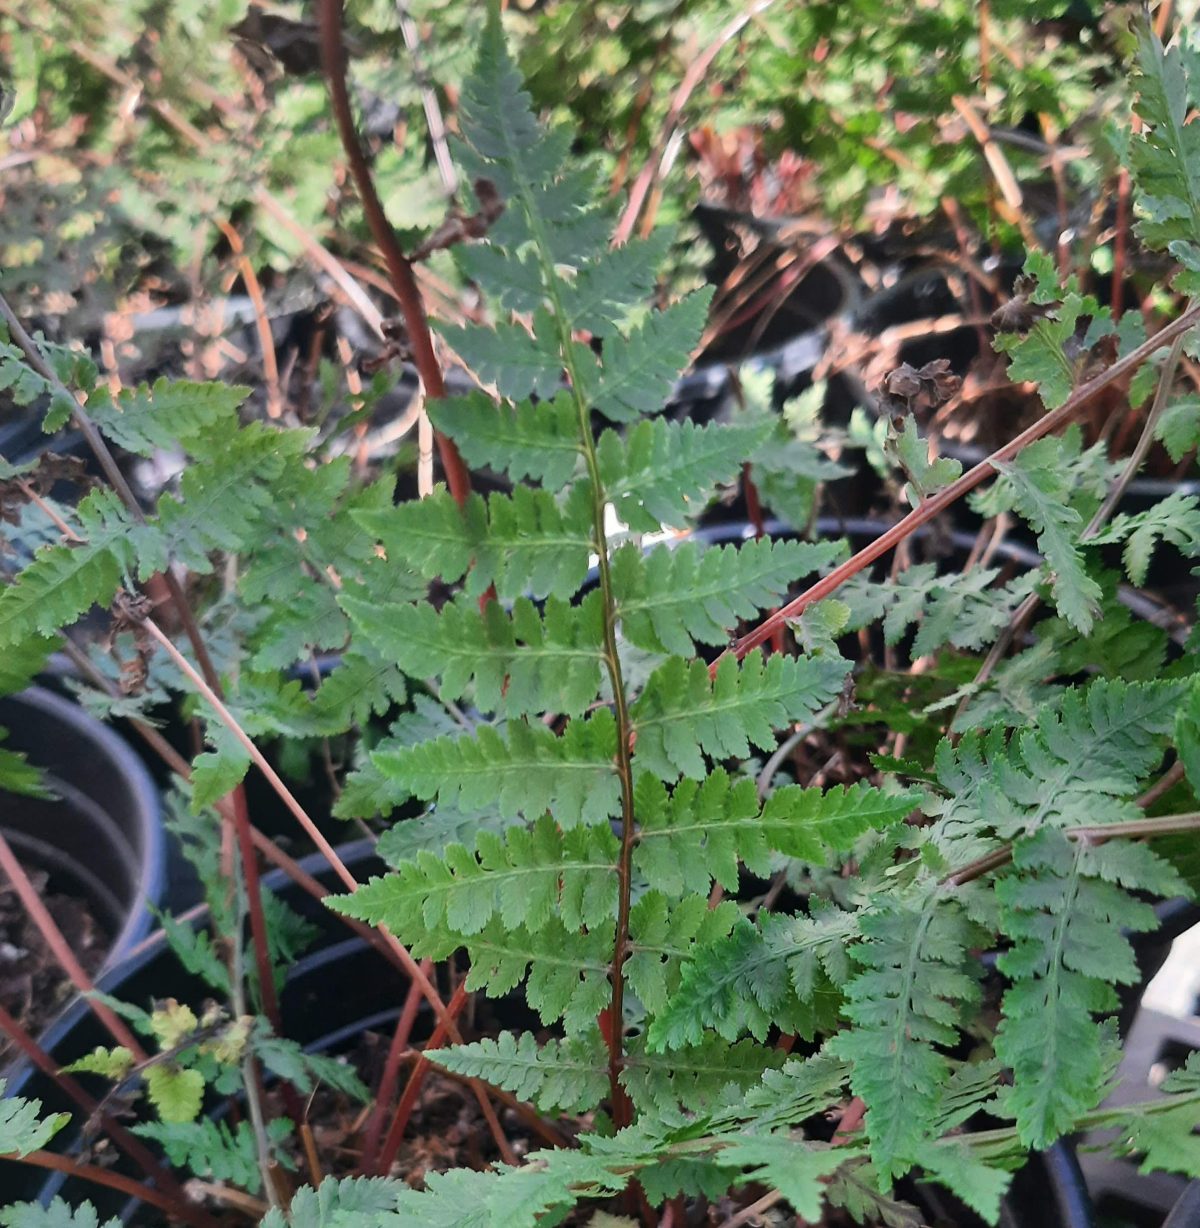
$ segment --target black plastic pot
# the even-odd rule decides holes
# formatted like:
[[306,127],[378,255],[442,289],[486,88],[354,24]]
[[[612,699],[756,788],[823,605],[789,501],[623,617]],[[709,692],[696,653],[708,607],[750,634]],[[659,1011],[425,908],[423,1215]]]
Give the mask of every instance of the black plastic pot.
[[[263,884],[319,929],[311,949],[291,967],[279,1001],[287,1035],[311,1051],[336,1052],[368,1030],[385,1027],[398,1017],[410,982],[376,948],[350,933],[342,921],[277,870],[263,877]],[[143,1006],[152,998],[174,998],[197,1007],[212,994],[202,980],[185,969],[158,933],[141,944],[127,959],[98,981],[101,991]],[[92,1184],[10,1162],[0,1164],[0,1206],[24,1200],[48,1202],[56,1193],[71,1202],[91,1200],[104,1216],[128,1216],[136,1206],[123,1196]],[[72,1154],[80,1149],[83,1115],[50,1078],[26,1062],[9,1072],[8,1094],[41,1099],[45,1111],[71,1112],[72,1122],[52,1143],[53,1149]],[[64,1065],[111,1039],[84,1002],[76,1002],[55,1021],[42,1038],[43,1047]],[[384,869],[370,841],[363,840],[338,849],[343,861],[360,880]],[[301,861],[302,868],[334,891],[339,883],[320,853]],[[430,1034],[428,1011],[421,1011],[413,1031],[418,1041]],[[106,1084],[82,1075],[79,1080],[100,1095]],[[130,1175],[140,1176],[140,1170],[129,1168]]]
[[48,872],[50,890],[81,898],[112,939],[104,968],[118,964],[150,930],[152,919],[148,906],[160,902],[165,884],[165,847],[158,793],[141,760],[118,735],[65,698],[36,686],[18,695],[0,698],[0,725],[9,731],[5,747],[26,753],[30,762],[43,770],[46,783],[57,796],[49,800],[4,794],[0,826],[23,866]]
[[1200,1228],[1200,1181],[1193,1181],[1189,1185],[1164,1222],[1163,1228]]

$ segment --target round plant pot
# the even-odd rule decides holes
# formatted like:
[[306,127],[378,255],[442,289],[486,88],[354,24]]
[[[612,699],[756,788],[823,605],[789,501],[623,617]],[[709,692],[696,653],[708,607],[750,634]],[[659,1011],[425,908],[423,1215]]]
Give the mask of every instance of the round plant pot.
[[47,872],[51,891],[80,898],[110,938],[104,969],[119,963],[148,932],[153,921],[148,906],[160,902],[165,882],[165,847],[158,793],[142,761],[116,733],[84,712],[77,704],[37,686],[17,695],[0,698],[0,726],[7,730],[6,748],[25,753],[30,763],[41,769],[54,798],[46,799],[4,794],[0,826],[23,867]]
[[[308,952],[291,966],[279,1000],[286,1035],[312,1051],[335,1052],[366,1031],[385,1026],[398,1016],[409,988],[408,979],[374,947],[351,932],[340,919],[278,870],[263,876],[262,883],[319,930]],[[184,968],[160,933],[155,933],[97,982],[103,992],[142,1006],[153,999],[173,998],[197,1008],[213,994],[204,981]],[[88,1199],[105,1215],[127,1215],[132,1208],[124,1195],[56,1172],[51,1174],[13,1162],[0,1164],[0,1206],[19,1201],[47,1202],[56,1194],[73,1203]],[[51,1078],[25,1061],[9,1072],[6,1094],[41,1099],[44,1112],[70,1112],[72,1122],[51,1142],[52,1149],[69,1154],[79,1151],[84,1115]],[[111,1039],[85,1002],[76,1001],[53,1023],[40,1041],[56,1062],[67,1064],[100,1045],[111,1044]],[[340,847],[339,855],[360,881],[384,869],[368,840]],[[336,892],[340,885],[320,853],[299,863],[308,873]],[[419,1041],[430,1033],[429,1011],[420,1012],[412,1035]],[[108,1086],[103,1080],[76,1076],[93,1095],[102,1095]],[[129,1174],[138,1178],[141,1171],[130,1166]]]
[[1163,1228],[1200,1228],[1200,1181],[1194,1181],[1189,1184],[1163,1224]]

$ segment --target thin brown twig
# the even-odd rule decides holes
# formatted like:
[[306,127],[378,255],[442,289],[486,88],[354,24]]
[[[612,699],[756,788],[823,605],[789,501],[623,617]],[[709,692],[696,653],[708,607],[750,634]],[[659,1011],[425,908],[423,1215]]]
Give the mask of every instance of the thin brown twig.
[[254,308],[256,328],[262,354],[263,369],[266,385],[266,405],[268,416],[273,419],[281,418],[283,411],[283,402],[274,340],[262,288],[252,263],[245,252],[245,246],[236,228],[223,219],[217,219],[217,225],[229,243],[248,295]]

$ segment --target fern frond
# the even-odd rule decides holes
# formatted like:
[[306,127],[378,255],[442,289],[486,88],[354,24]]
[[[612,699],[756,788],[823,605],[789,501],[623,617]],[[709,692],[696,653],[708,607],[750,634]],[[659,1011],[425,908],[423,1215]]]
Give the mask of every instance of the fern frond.
[[710,909],[706,896],[689,895],[677,900],[670,898],[659,889],[649,889],[631,907],[629,954],[622,968],[628,984],[649,1013],[656,1014],[677,991],[683,965],[695,952],[727,936],[740,917],[737,906],[727,899]]
[[782,934],[787,918],[767,918],[767,933],[744,921],[734,926],[729,936],[694,950],[682,969],[677,987],[652,1022],[648,1034],[648,1044],[656,1052],[700,1044],[707,1028],[732,1041],[746,1032],[761,1041],[774,1022],[783,1030],[809,1038],[819,1029],[833,1026],[841,996],[832,990],[827,979],[817,973],[803,1000],[797,993],[788,966],[806,944],[811,949],[825,944],[827,937],[811,935],[795,943],[793,934]]
[[112,600],[129,562],[128,537],[130,526],[114,493],[102,489],[91,492],[79,505],[78,514],[87,538],[78,545],[56,544],[43,547],[19,574],[17,581],[0,593],[0,647],[16,646],[29,639],[51,635],[71,624],[95,604],[106,605]]
[[599,689],[603,656],[603,613],[599,593],[592,594],[576,607],[550,597],[541,614],[529,599],[519,597],[508,614],[498,602],[489,602],[483,610],[469,597],[437,609],[425,603],[383,606],[366,599],[344,596],[341,603],[361,631],[386,656],[412,677],[439,677],[441,694],[448,699],[461,698],[473,684],[475,703],[484,711],[502,710],[512,716],[550,711],[576,716],[595,699]]
[[280,1209],[272,1208],[261,1222],[260,1228],[331,1228],[335,1223],[362,1228],[362,1217],[373,1217],[378,1224],[380,1215],[392,1209],[403,1186],[395,1179],[379,1177],[337,1178],[328,1177],[315,1189],[303,1186],[294,1193],[286,1217]]
[[589,391],[596,408],[612,421],[620,423],[634,421],[642,416],[659,412],[668,399],[682,366],[686,366],[691,352],[699,344],[713,292],[711,287],[695,292],[662,310],[649,313],[641,324],[626,334],[612,333],[605,339],[602,369]]
[[474,854],[462,846],[450,846],[442,859],[426,854],[384,877],[375,878],[338,903],[339,911],[393,930],[406,942],[412,935],[435,930],[464,937],[482,931],[495,915],[509,928],[540,929],[555,916],[569,929],[593,928],[616,916],[616,871],[619,841],[607,826],[562,830],[546,815],[531,829],[512,827],[502,837],[482,830]]
[[470,465],[504,470],[515,482],[530,477],[552,492],[563,487],[574,475],[583,453],[576,409],[570,397],[564,394],[542,404],[523,401],[514,406],[499,404],[479,392],[467,396],[439,401],[430,406],[430,417],[434,424],[454,441]]
[[747,758],[751,745],[768,750],[775,746],[774,731],[790,722],[806,720],[838,695],[847,669],[845,663],[827,658],[771,656],[766,662],[756,650],[739,663],[731,655],[722,660],[712,680],[704,663],[672,657],[656,670],[630,712],[637,734],[635,762],[670,781],[682,774],[699,780],[706,773],[703,756]]
[[[547,1025],[561,1018],[570,1032],[579,1033],[591,1027],[610,999],[609,974],[615,927],[607,924],[585,934],[568,931],[556,918],[535,933],[521,928],[508,930],[495,918],[484,931],[462,941],[470,957],[470,970],[466,983],[467,990],[484,989],[490,997],[499,997],[511,991],[528,975],[525,985],[525,999]],[[452,950],[422,938],[413,942],[414,953],[442,958]]]
[[851,956],[862,969],[848,984],[845,1012],[856,1026],[833,1037],[827,1048],[851,1065],[851,1086],[867,1105],[866,1121],[872,1160],[885,1191],[911,1167],[934,1129],[941,1091],[950,1074],[950,1061],[942,1050],[955,1044],[967,1008],[979,999],[980,968],[972,953],[974,932],[962,910],[926,888],[908,899],[879,895],[858,915],[863,941],[852,948]]
[[[0,1097],[0,1154],[12,1154],[20,1156],[42,1149],[69,1121],[70,1114],[58,1113],[42,1117],[42,1102],[17,1096]],[[6,1081],[0,1078],[0,1096],[3,1096]]]
[[398,787],[423,800],[438,799],[441,804],[469,810],[495,804],[502,816],[523,814],[531,820],[548,810],[563,827],[600,822],[619,812],[619,785],[614,766],[616,727],[612,714],[603,708],[590,717],[569,722],[561,738],[542,725],[510,720],[502,733],[489,726],[481,726],[473,736],[440,738],[405,748],[378,749],[372,757],[382,773]]
[[757,1084],[766,1072],[782,1064],[785,1055],[749,1040],[732,1043],[709,1036],[700,1045],[659,1053],[647,1051],[643,1040],[632,1041],[625,1055],[621,1082],[637,1109],[667,1119],[681,1111],[699,1116],[711,1112],[723,1102]]
[[156,450],[172,450],[183,444],[185,448],[193,440],[227,433],[238,428],[237,412],[251,389],[214,381],[200,382],[173,380],[160,377],[153,385],[122,389],[114,400],[106,387],[100,385],[87,399],[88,414],[104,434],[122,448],[142,456],[151,456]]
[[1096,607],[1102,595],[1100,587],[1086,572],[1078,539],[1083,526],[1083,517],[1070,505],[1071,485],[1064,477],[1060,440],[1049,436],[1028,446],[1012,461],[996,465],[1001,474],[989,493],[989,507],[1001,510],[1014,510],[1030,523],[1037,534],[1038,545],[1051,570],[1051,586],[1057,610],[1082,633],[1088,635],[1094,623]]
[[1161,539],[1174,545],[1187,557],[1200,553],[1200,498],[1176,490],[1143,512],[1117,514],[1107,527],[1089,540],[1096,545],[1124,542],[1123,561],[1130,580],[1137,587],[1143,587],[1157,542]]
[[695,644],[724,644],[740,619],[748,618],[780,600],[790,584],[831,564],[845,551],[840,542],[806,542],[763,538],[741,544],[705,549],[695,542],[684,542],[675,547],[659,546],[645,554],[632,543],[617,549],[612,560],[613,585],[623,634],[631,643],[650,651],[692,656]]
[[1137,231],[1144,242],[1153,249],[1168,249],[1191,270],[1200,258],[1200,135],[1187,120],[1197,103],[1199,82],[1191,49],[1184,42],[1166,51],[1157,36],[1148,27],[1142,33],[1139,44],[1136,110],[1143,122],[1143,131],[1132,140],[1129,151],[1136,185]]
[[46,1206],[36,1203],[15,1203],[0,1209],[0,1224],[5,1228],[121,1228],[122,1221],[117,1216],[101,1222],[94,1206],[86,1202],[73,1208],[56,1194]]
[[1174,894],[1183,885],[1171,869],[1149,850],[1114,842],[1096,850],[1046,828],[1016,843],[1012,859],[1017,872],[996,883],[1004,931],[1014,945],[999,956],[998,967],[1013,980],[1002,1001],[1003,1017],[996,1038],[996,1055],[1013,1070],[1013,1085],[1006,1102],[1015,1113],[1020,1137],[1027,1146],[1041,1148],[1074,1127],[1075,1120],[1101,1100],[1111,1066],[1113,1038],[1094,1021],[1093,1014],[1116,1006],[1110,983],[1136,983],[1140,976],[1134,953],[1122,931],[1149,930],[1157,924],[1152,907],[1127,895],[1127,888]]
[[[255,1195],[261,1189],[262,1177],[253,1129],[248,1121],[240,1121],[234,1129],[223,1121],[202,1118],[197,1121],[185,1123],[146,1122],[130,1127],[133,1133],[156,1142],[161,1145],[171,1164],[189,1169],[194,1175],[230,1183]],[[291,1133],[291,1122],[277,1118],[267,1124],[268,1138],[277,1142]]]
[[462,1076],[481,1079],[535,1105],[543,1112],[578,1112],[592,1110],[608,1093],[608,1053],[597,1029],[565,1040],[550,1039],[540,1046],[531,1032],[524,1032],[518,1035],[503,1030],[495,1039],[487,1039],[446,1049],[425,1051],[426,1058],[434,1064]]
[[663,525],[682,528],[703,510],[717,484],[735,479],[747,455],[766,437],[771,422],[697,425],[689,421],[681,423],[661,418],[640,421],[623,434],[613,430],[604,431],[597,441],[597,457],[603,486],[620,519],[635,532],[657,532]]
[[473,493],[462,510],[443,488],[424,500],[401,504],[388,510],[357,513],[359,523],[382,542],[390,564],[404,564],[430,579],[454,583],[468,573],[466,588],[469,595],[478,596],[494,584],[500,599],[511,599],[522,595],[571,597],[586,577],[592,538],[586,492],[581,484],[562,506],[550,491],[516,487],[511,497],[493,495],[486,501]]
[[649,881],[668,894],[707,893],[714,878],[727,890],[736,889],[739,860],[761,877],[770,875],[772,851],[822,864],[830,851],[846,851],[864,832],[892,825],[912,811],[921,796],[914,792],[889,795],[860,782],[847,789],[820,790],[785,785],[760,805],[753,779],[743,777],[733,782],[723,768],[716,768],[701,784],[685,778],[670,794],[657,776],[639,774],[634,791],[638,824],[633,866]]

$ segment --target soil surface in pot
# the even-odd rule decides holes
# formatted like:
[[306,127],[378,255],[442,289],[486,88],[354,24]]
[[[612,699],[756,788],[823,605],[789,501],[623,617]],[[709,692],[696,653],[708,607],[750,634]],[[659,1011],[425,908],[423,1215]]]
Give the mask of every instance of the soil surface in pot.
[[[70,983],[11,886],[0,887],[0,1002],[34,1037],[38,1036],[72,994]],[[87,973],[92,976],[102,964],[113,939],[81,899],[52,890],[46,871],[29,871],[32,884]],[[0,1066],[17,1054],[9,1041],[0,1039]]]

